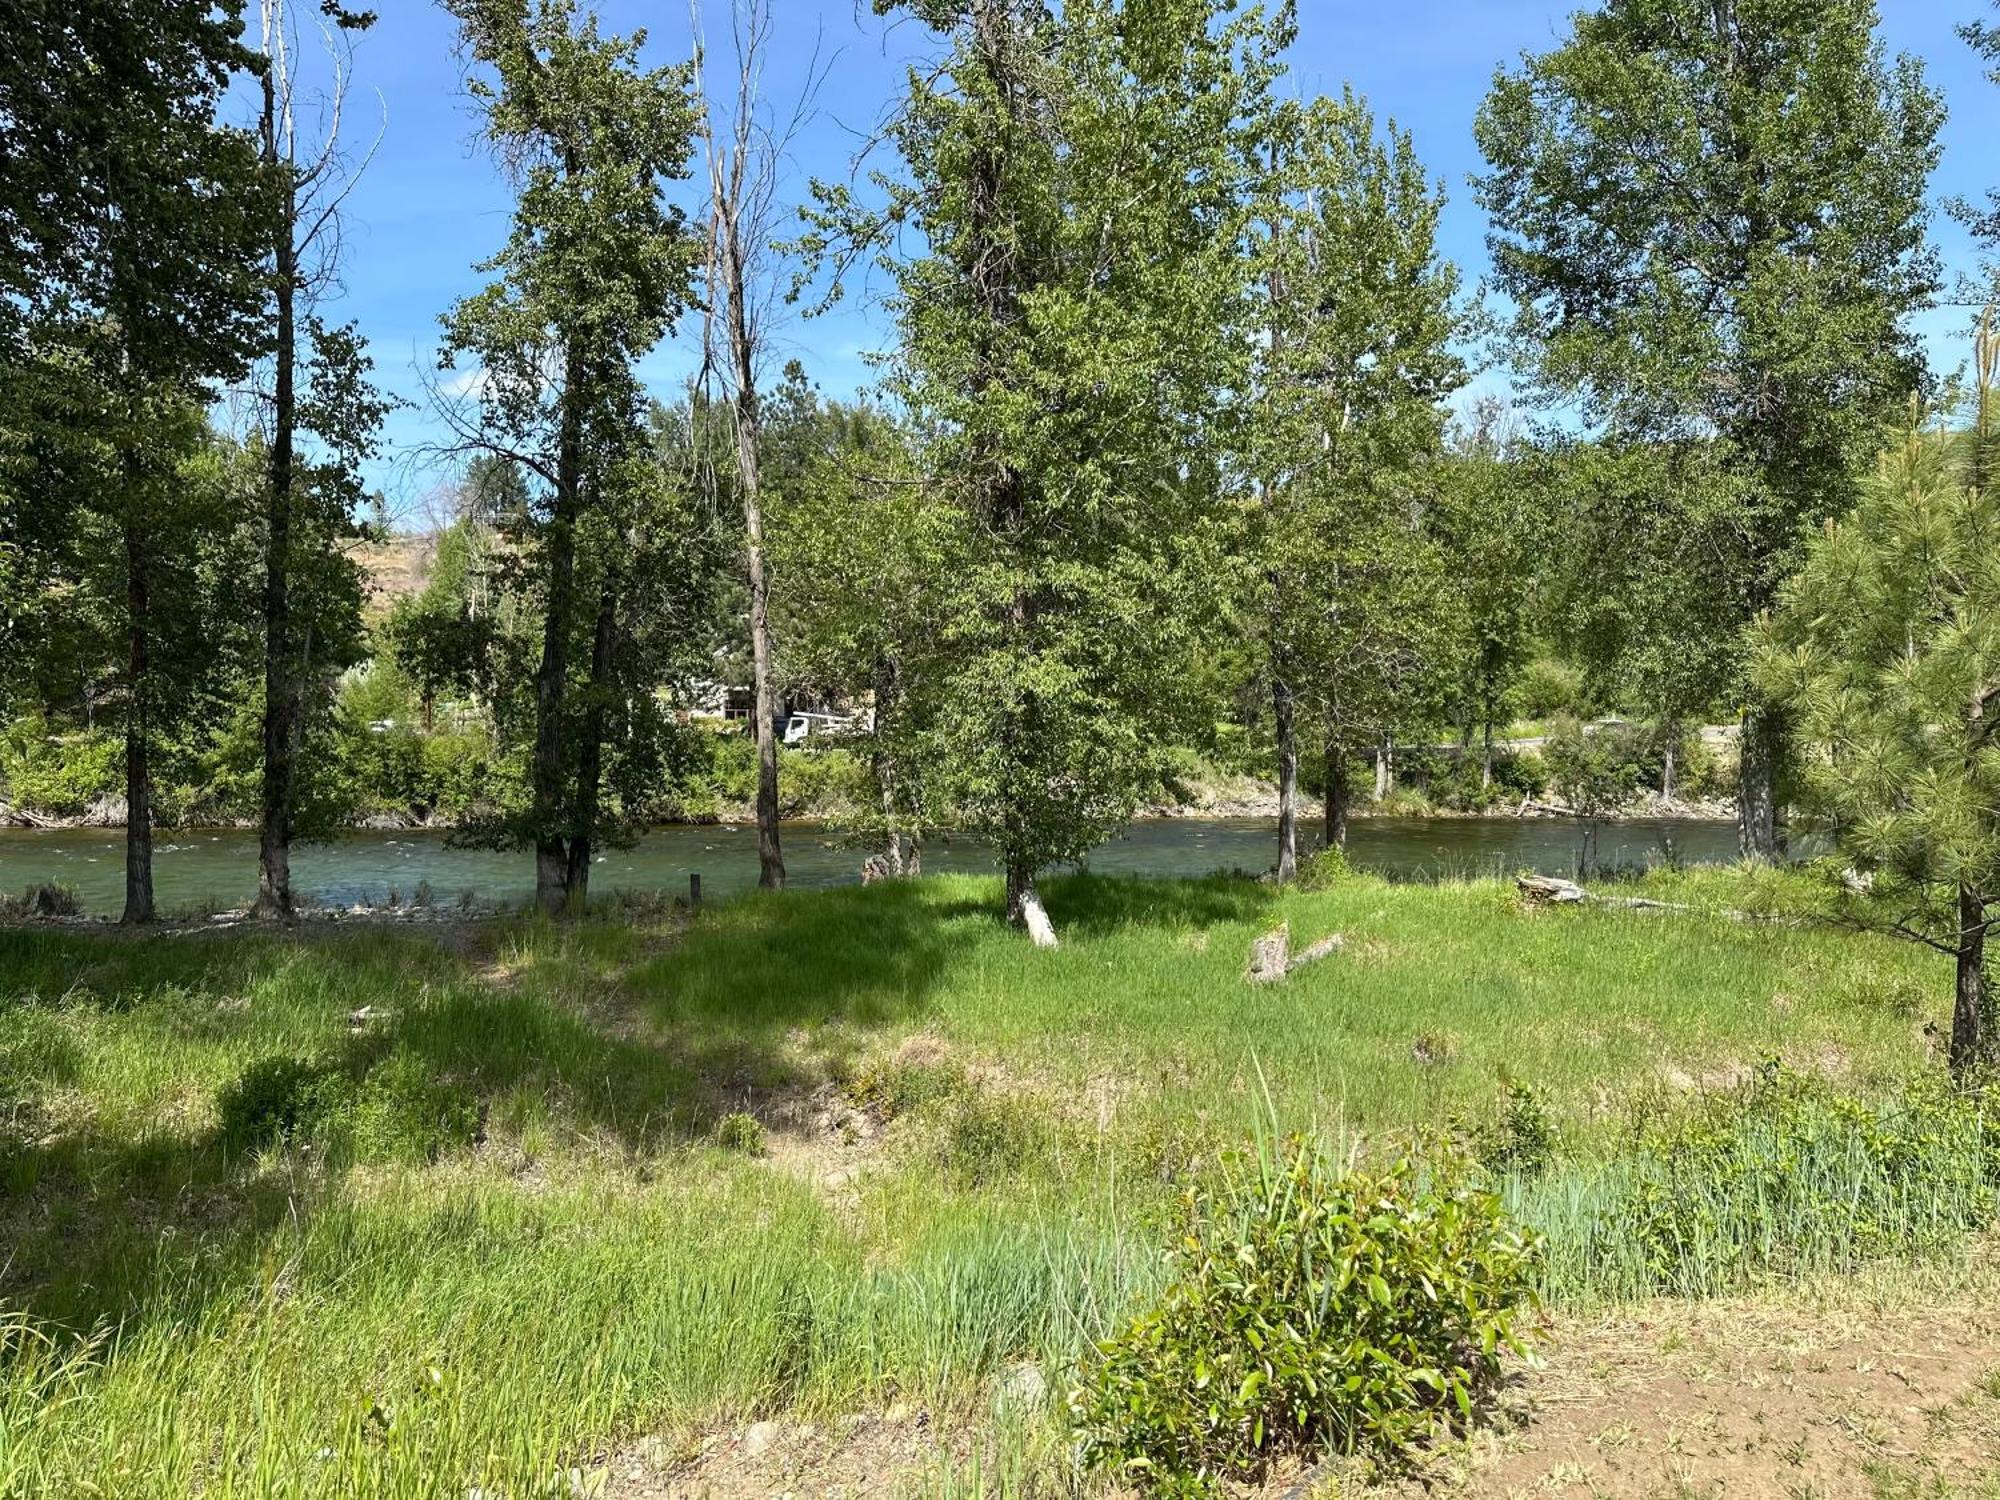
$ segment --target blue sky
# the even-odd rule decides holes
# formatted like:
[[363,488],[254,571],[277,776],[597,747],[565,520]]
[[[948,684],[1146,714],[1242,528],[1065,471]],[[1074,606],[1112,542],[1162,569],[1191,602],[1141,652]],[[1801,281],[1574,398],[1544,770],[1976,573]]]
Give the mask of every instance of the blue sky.
[[[345,288],[328,312],[360,323],[387,387],[420,403],[423,371],[435,365],[439,313],[479,283],[472,265],[504,240],[510,201],[506,183],[476,144],[449,17],[426,0],[382,0],[380,22],[359,44],[349,141],[362,145],[380,123],[381,144],[348,205]],[[1470,124],[1497,64],[1555,43],[1575,0],[1301,0],[1301,34],[1293,69],[1301,92],[1336,92],[1348,81],[1411,131],[1428,170],[1445,181],[1451,198],[1443,223],[1444,246],[1473,283],[1486,271],[1485,225],[1465,181],[1480,165]],[[787,162],[795,200],[810,176],[843,177],[861,138],[881,116],[901,81],[904,63],[929,45],[919,27],[879,21],[864,0],[772,0],[778,22],[766,91],[782,105],[796,98],[816,55],[829,66],[814,118]],[[1988,146],[2000,121],[2000,96],[1954,28],[1986,11],[1985,0],[1881,0],[1888,45],[1920,56],[1951,110],[1935,196],[1981,196],[2000,179]],[[829,392],[849,393],[869,377],[864,355],[885,339],[883,324],[860,298],[832,314],[779,330],[785,345]],[[419,404],[390,419],[386,454],[371,476],[398,514],[417,519],[424,494],[444,476],[406,457],[436,431]],[[610,29],[648,28],[648,56],[663,63],[689,54],[690,26],[683,0],[603,0]],[[699,329],[689,324],[647,362],[645,376],[669,398],[686,373]],[[1963,311],[1941,308],[1921,324],[1936,361],[1949,368],[1962,358]],[[1969,265],[1974,256],[1963,234],[1940,214],[1934,233],[1950,264]],[[727,0],[705,0],[714,64],[725,63]]]

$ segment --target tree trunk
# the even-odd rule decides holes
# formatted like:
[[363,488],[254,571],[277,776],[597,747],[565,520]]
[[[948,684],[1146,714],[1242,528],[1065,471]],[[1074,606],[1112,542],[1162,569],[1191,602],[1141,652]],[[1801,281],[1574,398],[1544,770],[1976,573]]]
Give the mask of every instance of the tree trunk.
[[546,537],[547,585],[542,656],[536,676],[536,732],[532,763],[532,813],[536,854],[536,901],[543,912],[559,916],[568,904],[569,863],[563,835],[565,717],[568,676],[568,656],[574,609],[575,534],[583,460],[582,404],[585,375],[581,353],[573,346],[566,360],[556,480],[551,518]]
[[1781,730],[1776,714],[1768,708],[1759,706],[1744,711],[1739,745],[1738,821],[1740,852],[1745,859],[1774,861],[1781,853],[1776,814],[1778,764]]
[[1325,848],[1344,850],[1348,839],[1348,816],[1351,794],[1347,774],[1347,757],[1344,745],[1330,744],[1324,750],[1324,769],[1325,785],[1323,803]]
[[1281,882],[1291,882],[1297,876],[1297,825],[1298,753],[1295,728],[1295,696],[1284,669],[1281,665],[1273,680],[1273,704],[1276,739],[1279,798],[1277,879]]
[[1666,730],[1660,791],[1662,802],[1670,806],[1675,802],[1677,753],[1680,730],[1679,724],[1670,724]]
[[277,238],[275,264],[276,341],[272,439],[267,470],[264,612],[265,622],[265,695],[262,725],[263,775],[259,843],[259,882],[256,912],[289,920],[294,914],[289,858],[296,795],[297,689],[290,640],[289,579],[295,467],[297,228],[296,180],[279,151],[274,77],[268,69],[263,80],[263,143],[266,165],[284,172],[284,209]]
[[906,874],[896,788],[896,770],[893,756],[887,748],[886,734],[888,722],[894,708],[898,687],[898,672],[896,660],[886,653],[877,651],[873,671],[874,713],[871,753],[872,767],[877,782],[884,825],[885,853],[891,875],[898,878]]
[[715,200],[714,223],[727,289],[728,332],[735,385],[736,446],[745,525],[758,757],[757,817],[761,888],[782,889],[786,876],[780,844],[777,714],[762,517],[759,459],[761,408],[756,383],[756,347],[746,299],[746,253],[743,241],[741,178]]
[[1008,919],[1011,924],[1022,927],[1028,932],[1035,946],[1054,949],[1058,943],[1052,924],[1040,899],[1033,868],[1017,857],[1010,856],[1006,870]]
[[1494,752],[1493,724],[1490,715],[1484,719],[1482,726],[1482,790],[1490,790],[1493,782]]
[[1377,748],[1375,766],[1375,801],[1379,803],[1385,800],[1394,789],[1393,750],[1393,740],[1385,737]]
[[574,822],[570,832],[565,882],[565,910],[580,916],[586,909],[600,798],[607,698],[613,689],[613,655],[616,625],[616,576],[606,572],[594,629],[588,702],[579,749]]
[[152,861],[152,790],[150,763],[149,565],[137,510],[140,463],[129,447],[122,457],[127,493],[125,536],[128,627],[128,701],[126,719],[126,891],[122,922],[143,925],[155,919]]
[[1985,967],[1986,928],[1985,901],[1981,893],[1970,887],[1961,887],[1959,894],[1960,939],[1956,958],[1955,1002],[1948,1058],[1953,1076],[1962,1076],[1989,1060],[1991,1040],[1986,1034],[1987,1001]]

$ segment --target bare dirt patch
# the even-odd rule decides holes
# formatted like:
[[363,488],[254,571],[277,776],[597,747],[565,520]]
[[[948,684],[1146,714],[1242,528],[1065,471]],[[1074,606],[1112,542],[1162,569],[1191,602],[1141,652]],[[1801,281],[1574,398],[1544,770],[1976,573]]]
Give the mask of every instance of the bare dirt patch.
[[1514,1383],[1490,1427],[1436,1455],[1418,1480],[1361,1491],[1383,1495],[1585,1497],[1622,1500],[1709,1496],[1748,1500],[1932,1497],[1992,1495],[2000,1470],[2000,1300],[1896,1314],[1730,1303],[1697,1306],[1662,1304],[1640,1313],[1561,1329],[1547,1352],[1547,1367]]
[[928,1413],[898,1408],[883,1414],[856,1414],[824,1422],[764,1421],[693,1442],[680,1452],[653,1440],[614,1456],[606,1463],[601,1494],[608,1500],[747,1500],[788,1495],[798,1500],[851,1500],[899,1493],[947,1471],[970,1456],[969,1439],[936,1432]]

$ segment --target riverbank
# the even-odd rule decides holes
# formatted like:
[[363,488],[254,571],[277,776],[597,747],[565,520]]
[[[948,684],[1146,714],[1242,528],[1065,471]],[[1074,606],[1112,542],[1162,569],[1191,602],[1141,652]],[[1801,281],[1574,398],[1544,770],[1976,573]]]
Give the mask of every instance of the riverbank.
[[[1953,1225],[1986,1217],[1942,1192],[1956,1168],[1914,1143],[1895,1202],[1925,1201],[1922,1239],[1859,1177],[1873,1230],[1785,1203],[1800,1173],[1876,1171],[1869,1142],[1918,1101],[1949,979],[1924,953],[1856,934],[1689,915],[1523,909],[1503,882],[1399,886],[1359,876],[1314,893],[1243,881],[1050,880],[1046,895],[1065,946],[1042,954],[997,920],[997,880],[946,877],[596,919],[567,928],[517,918],[405,929],[228,930],[182,939],[104,931],[9,933],[0,946],[7,1107],[0,1111],[2,1493],[381,1495],[586,1493],[637,1498],[899,1484],[915,1495],[1111,1493],[1107,1476],[1071,1476],[1065,1400],[1093,1340],[1157,1300],[1184,1194],[1258,1130],[1311,1129],[1378,1162],[1454,1128],[1496,1174],[1510,1211],[1550,1238],[1543,1287],[1559,1339],[1554,1374],[1514,1367],[1515,1437],[1444,1439],[1416,1459],[1439,1485],[1489,1466],[1499,1494],[1534,1481],[1505,1456],[1541,1451],[1553,1476],[1588,1437],[1561,1416],[1653,1391],[1727,1398],[1728,1380],[1694,1373],[1673,1351],[1755,1327],[1772,1347],[1834,1349],[1836,1328],[1913,1348],[1920,1302],[1954,1309],[1961,1354],[1991,1358],[1993,1282]],[[1784,1154],[1781,1174],[1683,1182],[1650,1213],[1686,1201],[1738,1254],[1683,1263],[1612,1190],[1647,1161],[1688,1161],[1677,1121],[1727,1139],[1740,1117]],[[1273,986],[1244,981],[1250,944],[1282,922],[1300,945],[1338,932],[1339,952]],[[1701,904],[1741,901],[1726,875],[1652,877],[1652,891]],[[1979,1473],[1958,1447],[1910,1443],[1891,1462],[1919,1482],[1932,1461]],[[1811,1428],[1808,1459],[1858,1483],[1858,1458]],[[1927,1397],[1958,1398],[1943,1366],[1922,1375]],[[1628,1388],[1632,1350],[1652,1350],[1658,1369]],[[1871,1309],[1872,1323],[1829,1321],[1833,1305]],[[1636,1470],[1600,1492],[1640,1496]],[[1922,1250],[1924,1270],[1874,1273]]]

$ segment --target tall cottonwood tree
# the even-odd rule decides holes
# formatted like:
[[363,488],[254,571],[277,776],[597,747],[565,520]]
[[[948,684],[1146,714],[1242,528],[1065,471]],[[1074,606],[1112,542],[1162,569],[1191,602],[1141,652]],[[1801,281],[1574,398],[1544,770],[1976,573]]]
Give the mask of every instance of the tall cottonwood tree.
[[1279,784],[1278,878],[1296,874],[1300,718],[1325,761],[1328,844],[1344,839],[1347,757],[1393,729],[1388,710],[1423,657],[1437,655],[1439,610],[1422,597],[1424,580],[1442,590],[1433,550],[1412,515],[1412,480],[1441,449],[1445,402],[1466,380],[1465,366],[1449,347],[1460,325],[1457,272],[1437,253],[1436,232],[1443,197],[1425,176],[1408,135],[1392,126],[1380,134],[1367,104],[1350,92],[1341,99],[1282,106],[1269,119],[1257,280],[1263,289],[1261,351],[1249,428],[1249,465],[1259,487],[1250,544],[1261,597],[1251,616],[1261,627],[1273,702]]
[[[1577,16],[1563,44],[1499,75],[1475,126],[1490,171],[1476,185],[1491,219],[1497,282],[1518,304],[1520,361],[1550,403],[1580,402],[1584,415],[1620,439],[1714,441],[1744,484],[1735,517],[1743,563],[1733,598],[1719,602],[1714,625],[1744,627],[1769,605],[1816,525],[1846,509],[1881,426],[1924,377],[1907,318],[1932,298],[1939,273],[1925,242],[1928,180],[1937,161],[1942,108],[1914,59],[1885,57],[1874,0],[1612,0]],[[1744,853],[1767,857],[1777,852],[1777,778],[1783,743],[1780,716],[1752,698],[1744,714],[1740,814]],[[1740,648],[1716,697],[1744,683]]]
[[[201,423],[181,419],[246,370],[263,342],[261,252],[269,242],[270,196],[251,133],[219,124],[218,109],[233,77],[256,62],[241,42],[239,14],[203,0],[83,0],[63,5],[33,5],[9,22],[9,36],[34,37],[34,47],[8,48],[0,70],[0,121],[6,128],[6,169],[0,180],[0,327],[7,360],[36,367],[29,376],[46,399],[25,414],[58,412],[51,440],[75,455],[96,449],[102,459],[95,484],[78,493],[77,525],[95,516],[107,522],[119,571],[111,604],[123,642],[127,840],[124,921],[152,921],[153,754],[159,721],[174,709],[156,657],[156,636],[177,606],[160,584],[179,559],[168,552],[189,512],[175,474],[202,435]],[[32,504],[32,483],[8,504]]]
[[472,413],[446,408],[466,445],[513,461],[545,488],[532,530],[543,613],[542,650],[536,673],[532,804],[523,834],[536,850],[537,902],[552,914],[580,906],[587,890],[604,719],[588,702],[579,713],[569,686],[578,667],[599,682],[616,654],[620,574],[614,556],[587,570],[596,598],[579,593],[579,550],[589,538],[615,550],[622,525],[611,515],[611,498],[632,481],[622,467],[643,440],[644,408],[633,367],[666,335],[690,301],[699,242],[663,192],[688,172],[696,115],[688,66],[646,69],[639,62],[643,33],[623,38],[601,34],[595,17],[568,0],[447,0],[472,61],[486,71],[469,85],[484,114],[486,139],[515,177],[518,193],[510,240],[481,267],[495,280],[447,314],[442,364],[470,363]]
[[[1056,941],[1035,882],[1046,865],[1080,857],[1124,821],[1193,706],[1183,701],[1218,560],[1215,487],[1191,480],[1223,391],[1241,389],[1245,124],[1253,92],[1268,79],[1271,32],[1259,14],[1232,20],[1217,0],[1073,0],[1057,13],[1037,0],[917,0],[895,5],[933,28],[946,48],[936,70],[915,72],[888,134],[903,162],[884,214],[860,226],[900,225],[919,250],[887,261],[900,332],[890,382],[920,422],[924,466],[954,526],[938,565],[950,595],[931,680],[922,690],[928,733],[962,817],[995,839],[1006,874],[1007,914],[1046,946]],[[821,239],[855,232],[853,199],[832,192]]]

